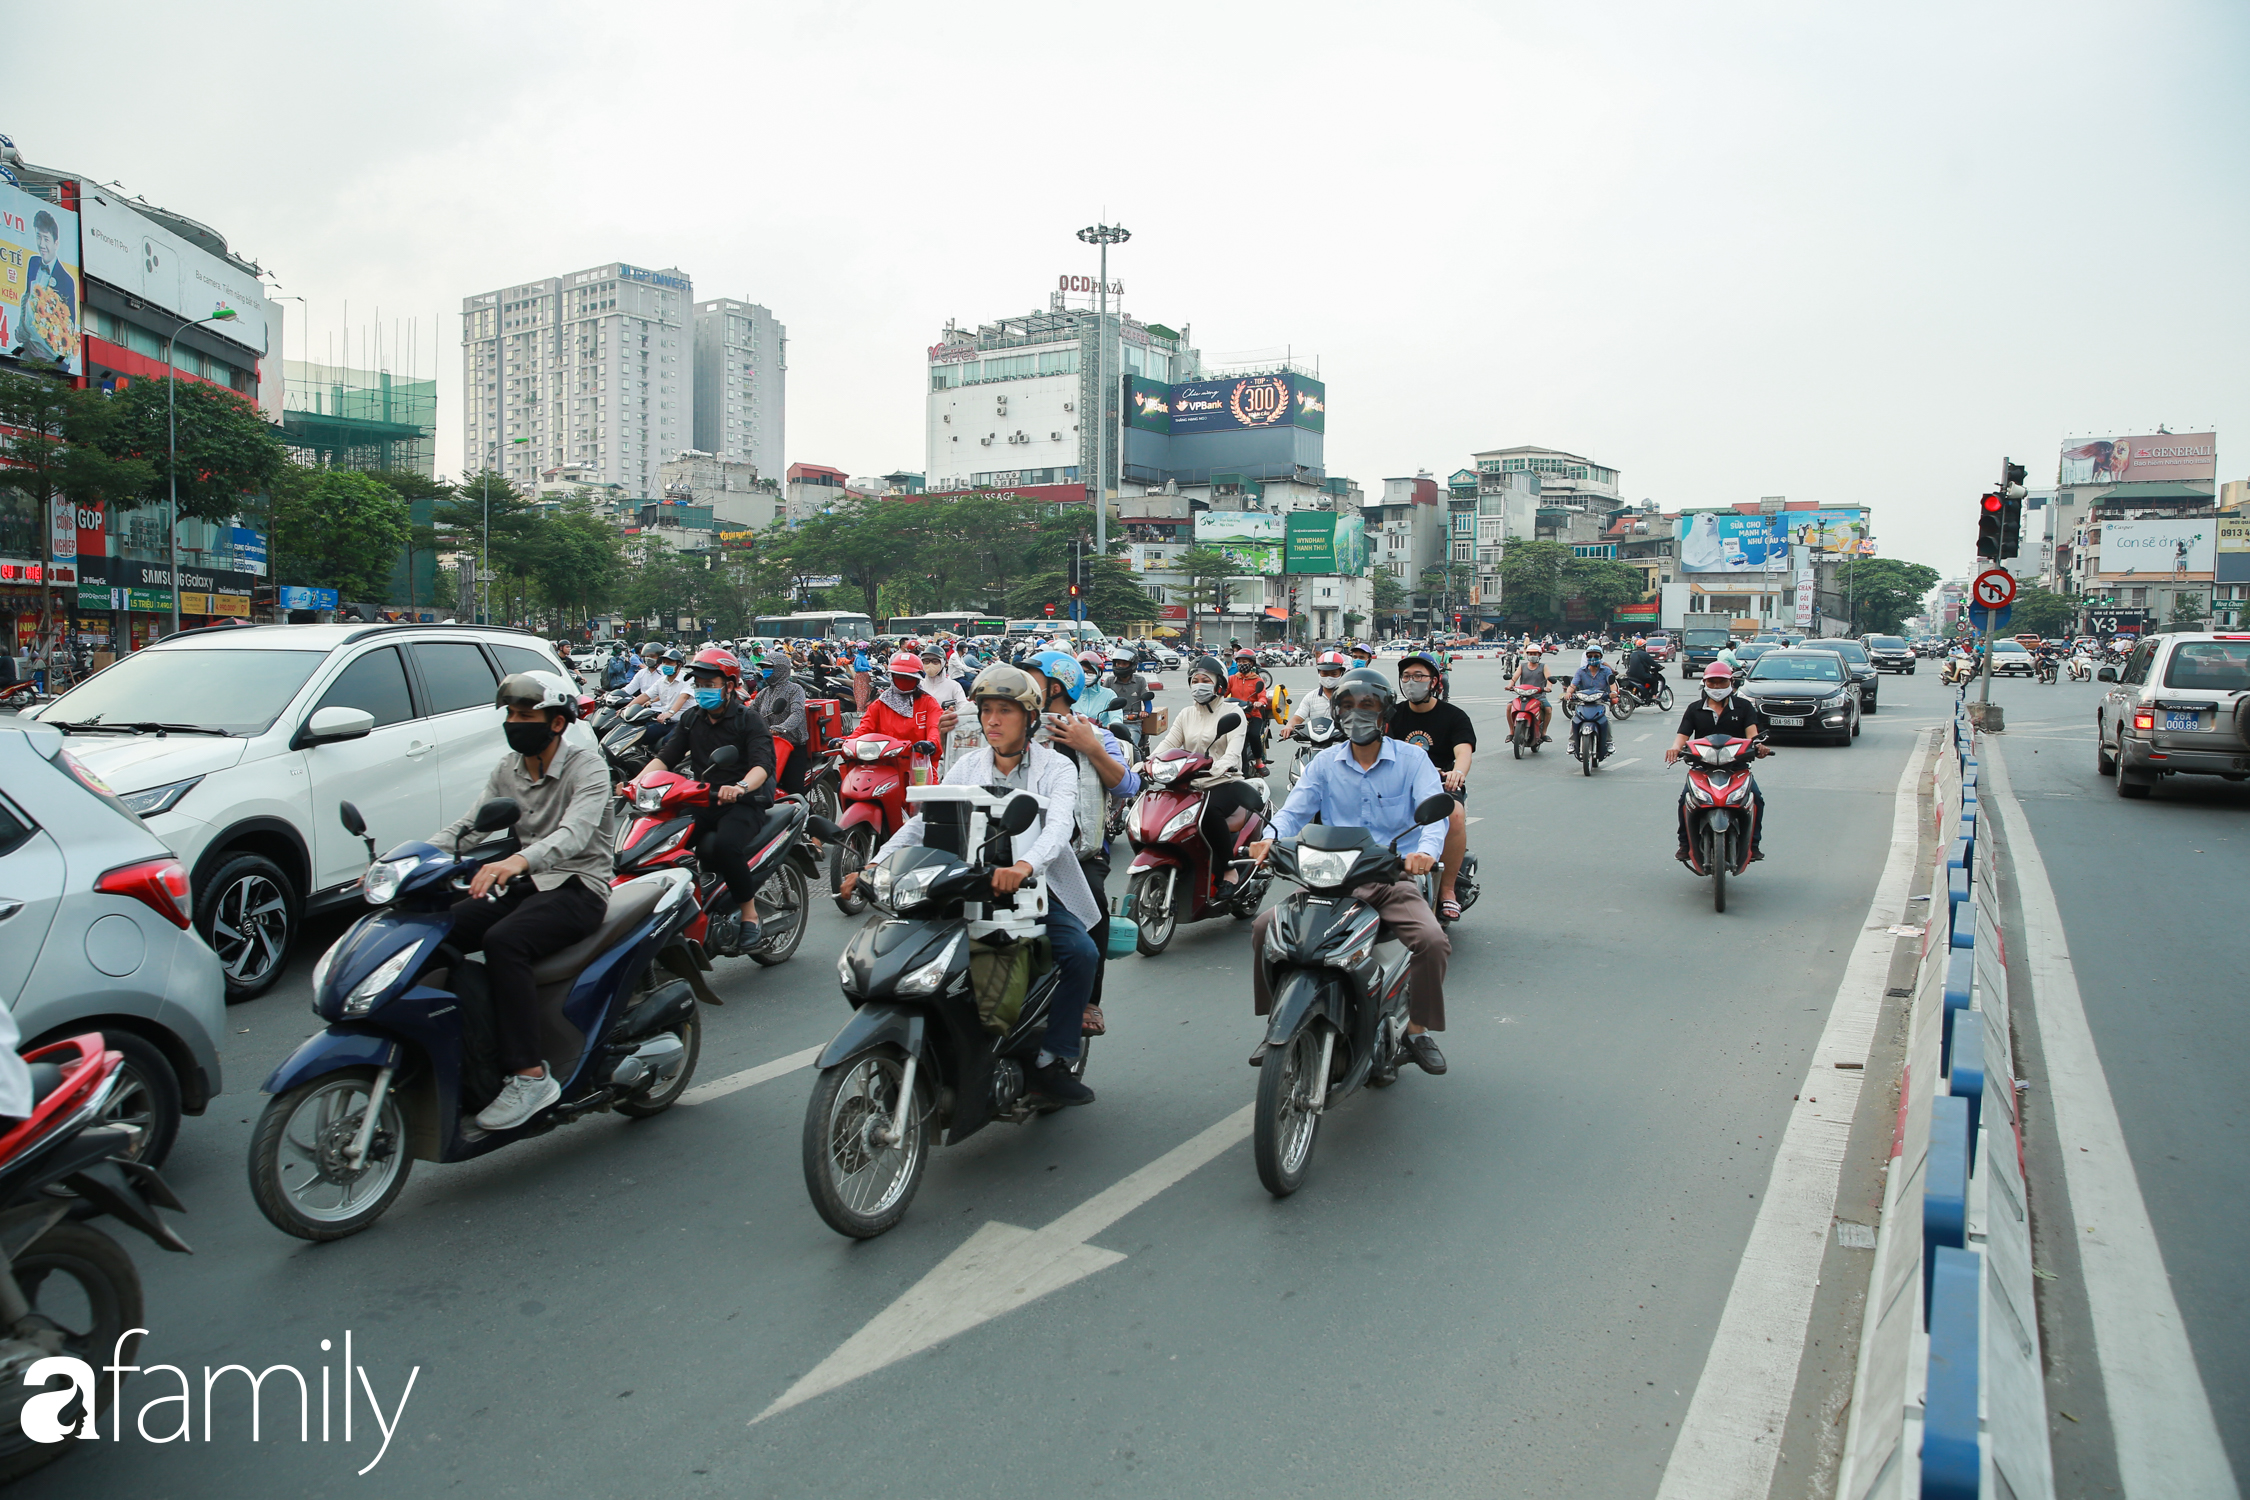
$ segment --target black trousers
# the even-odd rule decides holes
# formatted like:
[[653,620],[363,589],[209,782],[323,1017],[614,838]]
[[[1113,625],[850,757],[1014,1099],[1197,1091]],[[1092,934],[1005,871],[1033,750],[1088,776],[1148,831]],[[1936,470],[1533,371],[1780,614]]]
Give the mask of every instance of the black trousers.
[[1201,821],[1201,829],[1212,852],[1214,878],[1224,880],[1236,833],[1226,825],[1231,814],[1238,809],[1258,810],[1264,805],[1256,787],[1245,780],[1230,779],[1208,789]]
[[699,839],[707,863],[724,878],[730,897],[739,904],[751,901],[757,887],[748,869],[748,857],[757,846],[766,821],[764,807],[746,799],[728,805],[697,809],[695,838]]
[[529,877],[519,877],[496,899],[468,899],[454,905],[451,941],[467,953],[483,949],[499,1050],[498,1067],[504,1075],[541,1065],[538,1000],[531,970],[538,961],[595,933],[606,915],[607,899],[575,878],[550,890],[535,890]]

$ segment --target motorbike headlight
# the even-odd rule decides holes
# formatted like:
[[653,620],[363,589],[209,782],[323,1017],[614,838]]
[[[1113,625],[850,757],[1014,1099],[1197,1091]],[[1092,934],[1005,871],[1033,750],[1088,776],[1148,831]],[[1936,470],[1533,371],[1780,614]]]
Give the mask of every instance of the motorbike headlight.
[[364,1014],[373,1007],[377,999],[404,975],[419,953],[419,944],[410,944],[375,969],[350,992],[342,1008],[342,1015],[353,1016]]
[[369,866],[362,876],[363,893],[368,904],[376,906],[386,905],[395,898],[404,880],[420,863],[419,858],[410,857],[397,860],[378,862]]
[[640,786],[635,789],[633,803],[636,811],[650,813],[661,811],[665,793],[661,788],[649,786]]
[[120,795],[119,799],[129,811],[145,819],[170,810],[190,791],[199,784],[202,777],[198,776],[166,785]]
[[1342,883],[1357,860],[1357,852],[1348,850],[1314,850],[1300,845],[1297,854],[1298,870],[1305,883],[1316,888],[1334,888]]
[[949,942],[937,956],[903,975],[896,985],[896,993],[903,996],[919,996],[937,994],[943,987],[950,967],[955,945]]
[[870,762],[879,759],[882,753],[883,746],[881,740],[870,738],[862,738],[855,743],[855,752],[859,761]]
[[1195,825],[1202,811],[1201,803],[1191,806],[1174,815],[1166,824],[1159,835],[1159,842],[1168,841],[1180,835]]

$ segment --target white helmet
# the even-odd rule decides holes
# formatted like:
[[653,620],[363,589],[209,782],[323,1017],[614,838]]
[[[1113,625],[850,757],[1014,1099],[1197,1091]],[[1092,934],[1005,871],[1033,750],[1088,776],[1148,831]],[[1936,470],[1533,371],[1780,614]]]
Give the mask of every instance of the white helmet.
[[542,671],[511,673],[501,681],[496,691],[495,706],[506,710],[520,707],[548,713],[561,712],[571,721],[578,717],[579,690],[557,673]]

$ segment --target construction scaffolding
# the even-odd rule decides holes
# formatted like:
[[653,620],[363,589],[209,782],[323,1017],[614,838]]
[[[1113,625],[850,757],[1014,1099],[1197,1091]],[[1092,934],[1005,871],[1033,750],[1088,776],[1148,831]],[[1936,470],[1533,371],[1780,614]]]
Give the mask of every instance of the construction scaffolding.
[[363,370],[297,360],[286,360],[283,441],[311,466],[361,470],[394,469],[434,477],[436,389],[435,379],[398,379],[388,370]]

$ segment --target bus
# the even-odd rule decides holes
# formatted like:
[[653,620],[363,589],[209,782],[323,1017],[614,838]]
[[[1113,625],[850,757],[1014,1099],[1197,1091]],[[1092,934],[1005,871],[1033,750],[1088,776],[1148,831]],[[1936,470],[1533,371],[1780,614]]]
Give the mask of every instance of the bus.
[[972,612],[940,612],[921,616],[891,618],[886,621],[885,634],[902,637],[920,637],[943,633],[959,637],[998,636],[1005,633],[1008,625],[1003,618],[982,615]]
[[750,635],[786,639],[870,639],[875,633],[868,615],[856,612],[823,611],[754,618]]
[[1059,636],[1075,641],[1082,645],[1103,643],[1106,639],[1104,632],[1091,621],[1077,621],[1061,618],[1043,618],[1007,621],[1006,634],[1012,638],[1030,637],[1049,638]]

